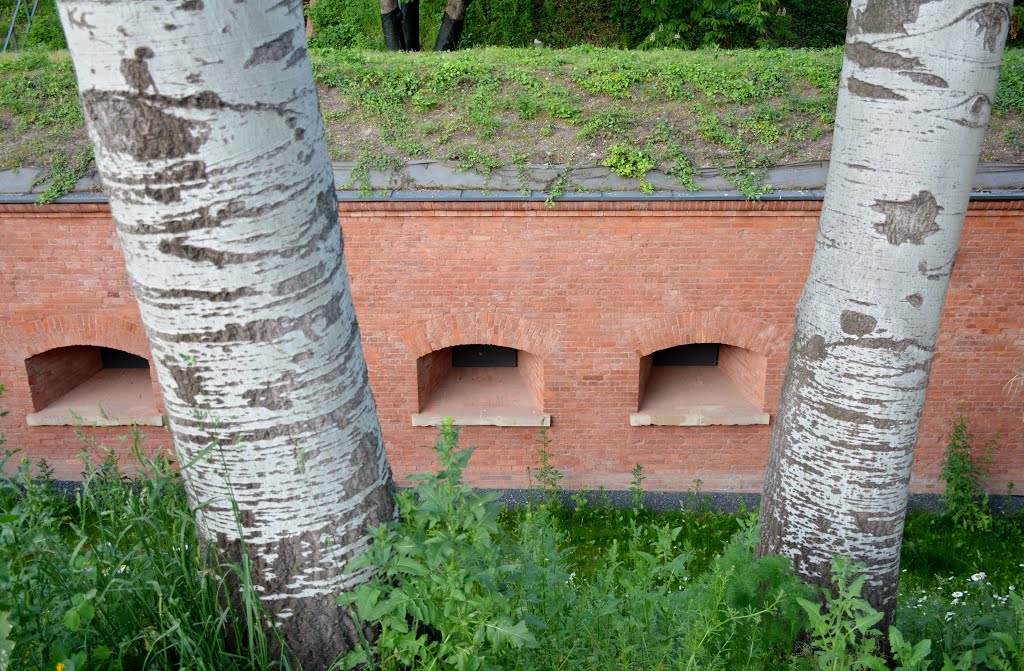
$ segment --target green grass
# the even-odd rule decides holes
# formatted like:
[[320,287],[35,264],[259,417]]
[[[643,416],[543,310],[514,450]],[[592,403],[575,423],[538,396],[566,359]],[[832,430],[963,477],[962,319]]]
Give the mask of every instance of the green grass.
[[[656,166],[674,172],[683,188],[691,188],[696,167],[721,168],[739,189],[753,198],[762,192],[765,167],[828,157],[842,55],[840,50],[627,51],[580,46],[569,50],[489,48],[443,54],[314,49],[310,60],[319,86],[330,154],[335,160],[380,162],[383,156],[394,162],[476,153],[488,169],[531,163],[590,165],[618,162],[613,148],[627,146],[650,156]],[[30,53],[0,60],[0,168],[39,167],[54,171],[54,156],[78,157],[87,147],[72,69],[66,55]],[[1024,144],[1017,141],[1024,118],[1024,50],[1007,50],[982,160],[1024,162]]]
[[150,460],[141,455],[139,434],[135,434],[134,453],[144,469],[131,479],[107,452],[101,463],[84,461],[84,487],[73,499],[53,486],[45,462],[35,465],[0,454],[0,466],[14,475],[0,480],[0,621],[11,628],[0,640],[0,651],[7,647],[12,669],[116,670],[189,668],[213,671],[226,670],[288,668],[275,658],[262,627],[262,608],[236,609],[226,589],[229,583],[241,584],[243,594],[254,594],[245,566],[218,563],[213,552],[198,543],[195,516],[188,506],[180,478],[167,459]]

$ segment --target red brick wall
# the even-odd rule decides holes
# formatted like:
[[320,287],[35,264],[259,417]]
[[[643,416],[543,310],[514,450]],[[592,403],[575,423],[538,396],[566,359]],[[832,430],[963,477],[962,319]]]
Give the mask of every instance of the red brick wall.
[[77,386],[102,369],[102,359],[99,348],[86,346],[72,346],[50,350],[31,357],[25,361],[26,373],[32,399],[33,410],[37,411],[41,410]]
[[543,362],[541,358],[525,351],[519,351],[518,356],[518,365],[519,371],[530,392],[533,403],[538,409],[543,410],[544,398],[544,389]]
[[417,360],[418,407],[417,412],[424,409],[432,394],[450,371],[452,366],[452,352],[449,347],[441,350],[424,355]]
[[[626,488],[634,463],[643,463],[651,489],[683,490],[699,477],[705,489],[757,491],[761,483],[771,427],[630,427],[628,414],[636,410],[642,358],[659,349],[694,342],[720,342],[765,356],[764,407],[771,411],[778,401],[796,303],[809,269],[820,203],[794,202],[564,203],[350,203],[341,206],[348,264],[370,373],[391,463],[399,479],[431,468],[434,429],[411,427],[410,416],[419,410],[417,358],[455,344],[488,343],[530,351],[541,365],[544,411],[551,414],[554,463],[566,473],[565,487]],[[91,344],[148,355],[107,209],[97,205],[45,206],[0,205],[0,292],[0,379],[9,389],[2,402],[13,412],[0,423],[11,447],[58,462],[58,474],[75,475],[77,441],[69,427],[25,427],[23,417],[31,409],[24,359],[53,347]],[[973,429],[983,441],[1000,429],[1003,448],[994,467],[993,491],[1024,487],[1024,394],[1011,398],[1003,387],[1024,359],[1024,201],[972,203],[945,312],[911,484],[913,491],[935,491],[944,438],[956,401],[963,398],[973,409]],[[510,427],[466,427],[463,442],[479,446],[468,471],[473,482],[482,486],[517,487],[527,484],[526,468],[533,463],[536,429]],[[125,430],[90,430],[110,443]],[[154,428],[148,440],[153,447],[168,441]]]
[[764,356],[746,349],[729,345],[722,345],[719,349],[719,367],[745,397],[760,410],[764,408],[765,375],[767,367],[767,361]]
[[638,410],[644,401],[644,397],[651,374],[653,366],[653,355],[648,355],[641,358],[639,364],[639,384],[636,397],[636,402],[634,410]]
[[[46,455],[60,478],[78,478],[82,466],[77,456],[84,446],[71,426],[26,427],[24,416],[34,411],[25,360],[55,348],[81,345],[106,346],[149,358],[148,346],[125,274],[120,249],[107,206],[94,204],[48,206],[0,204],[0,382],[7,388],[0,402],[11,413],[0,421],[0,430],[8,437],[7,447],[33,459]],[[99,428],[83,427],[84,435],[113,448],[123,445],[128,427]],[[169,438],[160,427],[147,427],[146,445],[153,448],[170,446]]]

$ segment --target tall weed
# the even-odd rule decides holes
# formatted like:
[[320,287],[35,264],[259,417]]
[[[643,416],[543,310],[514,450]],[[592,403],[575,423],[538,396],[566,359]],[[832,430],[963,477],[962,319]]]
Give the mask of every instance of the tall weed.
[[0,481],[0,618],[9,624],[11,668],[81,670],[188,669],[213,670],[289,668],[286,662],[275,659],[264,631],[264,612],[236,613],[226,586],[231,573],[250,586],[246,566],[219,564],[213,551],[197,542],[196,525],[177,472],[167,458],[149,459],[141,449],[142,436],[134,431],[133,452],[142,469],[137,477],[128,477],[109,450],[97,462],[85,453],[84,482],[73,498],[57,487],[45,462],[34,467],[8,451],[0,461],[6,473],[13,464],[14,474]]

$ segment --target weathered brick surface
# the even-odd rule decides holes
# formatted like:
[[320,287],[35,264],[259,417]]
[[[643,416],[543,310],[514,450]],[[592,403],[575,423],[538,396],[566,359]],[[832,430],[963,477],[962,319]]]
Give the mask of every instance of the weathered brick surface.
[[[391,461],[399,480],[432,467],[433,429],[412,427],[411,416],[421,408],[417,358],[456,344],[485,343],[514,347],[533,354],[538,365],[527,372],[532,385],[543,384],[543,410],[552,415],[552,446],[568,487],[626,488],[634,464],[643,463],[651,489],[684,490],[700,477],[704,489],[756,491],[761,485],[771,427],[630,427],[629,414],[637,409],[642,358],[661,348],[697,342],[720,342],[765,356],[764,387],[751,392],[770,412],[778,402],[796,304],[809,267],[820,203],[809,201],[788,202],[570,203],[348,203],[341,205],[346,254],[373,387]],[[25,360],[55,347],[101,345],[148,356],[146,342],[127,283],[108,209],[103,205],[0,206],[0,381],[8,387],[2,402],[12,411],[0,424],[10,443],[30,457],[47,456],[65,478],[76,476],[79,442],[70,427],[26,427],[23,416],[33,410]],[[946,307],[911,484],[913,491],[935,491],[944,435],[958,399],[968,402],[980,441],[1000,432],[1001,451],[994,471],[993,492],[1024,485],[1024,393],[1012,396],[1006,384],[1024,361],[1024,201],[972,203]],[[468,427],[463,442],[479,446],[468,472],[474,484],[499,487],[524,487],[534,456],[535,428]],[[88,429],[86,433],[114,445],[125,429]],[[170,444],[161,429],[148,430],[150,448]],[[736,380],[760,378],[760,371],[734,370]]]
[[85,346],[72,346],[49,350],[31,357],[25,361],[26,373],[34,410],[40,410],[79,385],[97,372],[102,369],[102,357],[98,348]]

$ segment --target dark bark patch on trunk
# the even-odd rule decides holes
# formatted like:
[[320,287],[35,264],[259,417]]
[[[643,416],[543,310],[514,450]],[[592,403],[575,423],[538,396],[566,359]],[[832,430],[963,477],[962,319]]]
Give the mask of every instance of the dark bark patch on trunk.
[[161,339],[172,342],[203,343],[274,342],[294,331],[302,331],[308,339],[315,340],[318,336],[313,327],[319,322],[324,322],[324,326],[330,326],[340,318],[341,312],[339,301],[332,300],[305,314],[295,317],[283,317],[275,319],[259,319],[244,323],[230,323],[219,329],[210,331],[172,334],[168,333],[158,334]]
[[825,402],[819,402],[816,407],[825,415],[837,421],[855,425],[869,425],[881,430],[886,430],[896,428],[902,425],[901,421],[875,417],[865,412],[853,409],[849,407]]
[[83,110],[88,121],[106,147],[113,151],[127,154],[139,162],[180,158],[198,151],[208,138],[209,130],[205,123],[179,117],[161,108],[145,95],[100,91],[94,89],[81,92]]
[[206,179],[207,175],[206,170],[206,165],[203,161],[197,160],[189,160],[176,163],[163,169],[157,178],[166,183],[172,183],[193,181]]
[[890,544],[887,538],[892,535],[896,531],[894,523],[892,519],[879,519],[873,516],[879,513],[857,512],[853,512],[851,515],[859,532],[863,533],[869,536],[880,537],[883,544],[886,548]]
[[197,405],[197,397],[204,393],[202,384],[204,380],[195,366],[186,365],[171,358],[165,358],[163,364],[175,383],[177,397],[187,404],[193,406]]
[[279,61],[283,59],[294,51],[293,46],[293,31],[290,30],[283,33],[276,38],[254,48],[248,59],[243,64],[243,68],[247,69],[264,64]]
[[213,215],[208,207],[202,207],[197,209],[193,215],[186,218],[175,218],[166,220],[155,226],[147,225],[134,227],[130,226],[122,227],[125,232],[136,235],[171,234],[179,234],[197,230],[212,229],[220,226],[222,222],[219,216]]
[[952,117],[951,120],[959,125],[965,127],[983,129],[988,121],[988,113],[992,106],[992,101],[987,95],[979,93],[965,100],[954,108],[960,112],[959,116]]
[[877,319],[866,314],[850,310],[845,310],[841,313],[840,320],[840,326],[845,333],[856,336],[863,336],[873,332],[877,324]]
[[934,347],[921,344],[918,340],[911,338],[898,339],[877,337],[875,338],[866,338],[863,337],[855,339],[845,339],[839,342],[838,345],[859,347],[870,349],[879,349],[894,352],[905,352],[912,348],[925,352],[934,352]]
[[821,335],[814,335],[805,342],[799,349],[799,354],[809,360],[815,361],[824,359],[827,355],[828,351],[827,345],[824,339]]
[[273,295],[278,296],[291,294],[308,287],[324,274],[325,270],[324,264],[321,263],[316,266],[275,285],[272,291]]
[[897,246],[906,242],[922,245],[927,237],[941,230],[937,223],[937,216],[943,209],[937,202],[933,194],[927,191],[921,191],[905,201],[883,200],[876,200],[872,209],[885,215],[885,221],[873,225],[876,231],[885,235],[888,242]]
[[155,55],[150,47],[142,46],[135,49],[133,59],[121,59],[120,71],[129,87],[137,93],[142,93],[151,88],[157,94],[157,88],[148,68],[146,61]]
[[847,32],[892,34],[899,33],[906,34],[905,24],[912,23],[918,19],[920,6],[937,0],[869,0],[864,10],[854,10],[850,12],[850,28]]
[[242,287],[237,289],[205,290],[179,289],[167,291],[149,288],[141,291],[146,295],[161,298],[184,298],[202,300],[210,302],[231,302],[240,298],[253,296],[260,293],[250,287]]
[[158,248],[161,253],[180,258],[193,262],[208,262],[219,268],[227,265],[249,261],[254,259],[254,255],[228,252],[194,245],[186,244],[186,237],[177,237],[160,241]]
[[923,297],[917,293],[908,295],[904,299],[914,307],[919,308],[923,303]]
[[1011,21],[1011,9],[1009,3],[995,2],[989,2],[974,7],[957,17],[950,25],[965,20],[973,20],[978,26],[976,34],[983,35],[985,47],[989,52],[993,53],[999,48]]
[[863,81],[852,75],[850,75],[847,82],[848,88],[851,94],[860,97],[879,100],[894,100],[903,101],[908,99],[885,86],[878,85]]
[[307,48],[301,47],[294,50],[289,57],[285,65],[285,69],[290,68],[302,62],[307,58]]
[[293,405],[292,401],[281,393],[283,390],[275,385],[268,384],[262,388],[247,391],[242,395],[250,407],[260,407],[271,410],[285,410],[291,408]]
[[165,187],[158,187],[146,186],[143,191],[143,196],[157,203],[166,204],[181,201],[181,189],[175,186]]
[[177,9],[187,11],[198,11],[204,9],[204,4],[202,0],[186,0],[179,5],[178,5]]
[[163,25],[163,29],[166,31],[173,31],[179,28],[179,26],[177,25],[168,23]]
[[885,51],[867,43],[855,41],[846,42],[845,53],[846,57],[863,68],[878,68],[896,71],[903,70],[916,70],[923,65],[918,58],[907,57],[895,52]]
[[921,72],[901,71],[899,74],[908,78],[917,83],[932,87],[945,89],[949,88],[948,82],[944,79],[936,75]]

